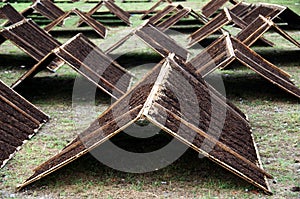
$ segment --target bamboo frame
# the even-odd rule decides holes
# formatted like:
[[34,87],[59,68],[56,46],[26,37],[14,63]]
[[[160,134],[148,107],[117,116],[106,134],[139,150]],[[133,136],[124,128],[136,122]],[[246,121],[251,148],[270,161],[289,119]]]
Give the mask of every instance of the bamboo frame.
[[[194,73],[198,76],[205,77],[211,73],[218,68],[224,68],[235,60],[237,60],[247,67],[251,69],[272,83],[278,86],[289,93],[299,98],[300,98],[300,89],[295,86],[293,82],[288,78],[292,77],[288,73],[269,62],[259,55],[252,50],[240,40],[229,35],[225,34],[208,47],[202,52],[194,58],[187,63],[191,65],[196,69]],[[227,49],[228,53],[224,53],[223,49]],[[215,49],[219,49],[219,51],[215,51]],[[206,61],[207,59],[211,62]]]
[[5,114],[5,117],[0,117],[0,149],[0,168],[4,167],[7,162],[11,159],[18,150],[20,150],[23,144],[37,133],[41,126],[49,120],[49,116],[44,113],[32,104],[10,88],[5,85],[1,80],[0,83],[0,113],[1,115]]
[[[173,54],[160,63],[138,84],[124,95],[99,117],[91,126],[64,148],[61,152],[39,166],[35,169],[35,173],[17,188],[21,189],[35,181],[40,179],[61,168],[99,146],[106,141],[139,120],[146,120],[153,124],[172,136],[226,169],[257,187],[263,190],[268,194],[272,194],[266,179],[272,177],[263,170],[259,158],[258,152],[249,127],[249,123],[236,107],[226,101],[220,94],[209,86],[205,86],[203,79],[193,77],[185,70],[185,66],[177,62]],[[197,86],[198,91],[211,92],[211,98],[215,99],[219,105],[225,108],[233,114],[237,116],[234,122],[245,129],[244,135],[250,138],[246,145],[251,148],[254,154],[249,160],[243,156],[243,152],[232,148],[222,141],[218,140],[218,138],[204,131],[193,123],[188,116],[183,118],[174,113],[173,109],[168,108],[171,104],[167,106],[161,104],[159,101],[166,97],[165,89],[168,83],[173,77],[174,71],[177,71],[192,82]],[[181,126],[186,130],[173,131],[168,124],[163,124],[158,116],[161,111],[165,112],[176,121],[180,121]],[[208,142],[213,144],[222,151],[222,155],[214,152],[214,149],[209,152],[198,143],[194,142],[186,137],[189,133],[193,133],[196,139],[204,138]],[[133,95],[140,89],[140,85],[148,85],[152,85],[142,95],[145,95],[141,103],[131,105],[129,110],[122,108],[127,100],[134,98],[140,98],[141,94],[137,96]],[[112,117],[112,110],[122,110],[116,117]],[[235,160],[235,164],[229,160],[220,158],[224,155]],[[227,134],[227,131],[223,129],[222,133]],[[122,125],[117,125],[119,121],[122,121]],[[204,94],[198,93],[199,97]],[[74,149],[78,152],[73,154]],[[108,120],[105,118],[112,118]],[[181,86],[180,84],[175,86]],[[245,173],[246,171],[251,173]]]
[[178,56],[185,60],[189,57],[188,56],[189,52],[178,44],[171,38],[167,35],[162,32],[155,27],[150,24],[146,21],[146,23],[137,28],[114,44],[105,51],[108,54],[118,48],[122,45],[133,36],[137,36],[146,44],[163,57],[167,57],[169,53],[175,53],[177,57]]

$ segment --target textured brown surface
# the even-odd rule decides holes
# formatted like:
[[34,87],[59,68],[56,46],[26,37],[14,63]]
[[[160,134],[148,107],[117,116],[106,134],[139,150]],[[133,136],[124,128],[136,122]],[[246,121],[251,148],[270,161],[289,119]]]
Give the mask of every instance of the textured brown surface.
[[54,20],[58,18],[64,14],[65,12],[57,6],[52,2],[48,0],[41,0],[37,1],[31,6],[34,10],[51,20]]
[[74,10],[65,13],[58,18],[53,21],[44,28],[47,32],[51,31],[52,29],[58,25],[60,25],[66,18],[70,17],[70,15],[74,13],[75,14],[81,19],[79,20],[90,26],[101,38],[105,38],[107,33],[107,30],[105,26],[90,16],[77,9],[72,9]]
[[[96,120],[83,132],[69,144],[58,154],[47,161],[35,169],[34,175],[29,178],[25,183],[25,185],[42,177],[52,172],[50,169],[56,170],[73,161],[79,157],[85,154],[90,150],[92,150],[88,147],[94,145],[92,144],[100,145],[99,141],[104,138],[114,133],[114,131],[122,126],[115,126],[117,119],[122,119],[122,123],[127,123],[136,118],[147,98],[159,73],[161,65],[159,65],[153,69],[151,74],[148,75],[146,79],[143,80],[139,83],[144,86],[140,86],[138,85],[125,95],[121,98],[115,103]],[[129,113],[131,117],[127,118],[123,116]]]
[[158,7],[165,2],[170,4],[173,2],[170,0],[159,0],[150,8],[142,15],[141,19],[145,19],[150,16],[149,15],[149,14],[155,11],[157,7]]
[[234,4],[234,5],[238,3],[238,1],[234,0],[212,0],[207,3],[207,4],[202,7],[202,12],[206,17],[210,17],[212,15],[227,2],[229,1],[230,3]]
[[171,4],[168,5],[163,9],[148,19],[149,23],[154,24],[155,24],[160,20],[165,17],[166,17],[166,15],[177,9],[175,5]]
[[3,167],[8,160],[12,157],[14,153],[18,151],[24,142],[29,139],[35,134],[42,124],[48,121],[49,117],[39,110],[33,105],[4,84],[4,83],[0,81],[0,150],[0,167]]
[[20,21],[24,19],[24,16],[23,16],[17,11],[9,4],[7,4],[3,6],[0,9],[0,13],[4,14],[3,15],[3,18],[8,20],[11,24],[13,24]]
[[258,17],[240,32],[236,37],[239,40],[243,43],[248,46],[250,46],[254,43],[260,38],[262,38],[262,35],[266,32],[271,28],[273,28],[276,32],[295,45],[300,48],[300,43],[298,42],[294,39],[286,32],[280,28],[275,24],[271,21],[261,15]]
[[222,37],[217,40],[194,58],[187,64],[191,66],[191,72],[195,71],[198,76],[204,77],[211,73],[216,69],[220,67],[222,68],[225,67],[235,60],[240,61],[244,65],[248,67],[256,72],[260,75],[265,78],[272,83],[278,86],[297,97],[300,98],[300,89],[296,87],[293,83],[289,78],[289,74],[284,71],[266,60],[236,38],[227,35]]
[[[130,18],[130,14],[119,7],[111,0],[102,0],[98,2],[91,10],[86,13],[87,16],[91,16],[97,12],[102,6],[106,6],[106,7],[109,11],[115,15],[121,20],[129,26],[131,25]],[[81,19],[77,24],[77,26],[80,26],[83,22]]]
[[[138,120],[147,120],[209,158],[237,175],[269,193],[270,191],[265,176],[270,177],[261,167],[253,139],[249,123],[236,107],[229,103],[214,90],[204,82],[201,78],[197,78],[186,71],[183,62],[176,63],[172,56],[159,64],[139,83],[130,91],[117,101],[106,111],[85,131],[59,153],[35,169],[35,173],[19,188],[21,188],[43,177],[85,154],[116,134],[129,125]],[[186,86],[191,87],[189,90]]]
[[59,47],[61,44],[55,39],[50,35],[42,29],[31,20],[29,19],[30,20],[25,19],[6,28],[1,32],[2,36],[9,40],[26,53],[36,60],[39,61],[44,58],[47,54],[57,47]]
[[[292,43],[299,47],[299,43],[288,34],[277,26],[272,20],[275,18],[280,16],[280,14],[286,10],[286,7],[281,7],[281,6],[261,4],[248,6],[249,8],[241,3],[229,10],[225,7],[220,14],[215,17],[202,27],[190,35],[190,39],[189,46],[192,46],[198,42],[199,42],[213,33],[220,30],[224,26],[232,22],[233,24],[242,29],[237,37],[247,45],[249,46],[259,39],[264,43],[268,45],[273,46],[274,44],[261,36],[273,26],[277,32]],[[296,16],[294,16],[295,21]]]
[[109,95],[116,99],[120,97],[128,90],[132,77],[130,73],[113,60],[100,49],[86,37],[81,33],[79,33],[63,45],[61,47],[57,48],[51,53],[46,56],[38,63],[32,68],[28,71],[17,81],[12,85],[15,87],[21,84],[25,80],[32,77],[40,71],[44,69],[54,60],[58,59],[65,63],[71,67],[80,74],[86,78],[96,86]]
[[181,5],[175,5],[171,4],[169,5],[168,5],[162,10],[148,19],[148,23],[152,24],[153,25],[162,31],[165,31],[171,27],[175,24],[177,24],[181,19],[185,18],[192,17],[196,20],[198,24],[203,24],[207,21],[206,17],[201,14],[199,14],[191,9],[190,8],[186,8]]
[[107,93],[112,96],[116,99],[120,98],[128,89],[131,81],[132,75],[125,69],[120,66],[103,52],[98,47],[82,34],[81,33],[71,39],[56,52],[56,55],[67,63],[73,68],[80,73],[86,77],[96,85],[98,86]]
[[188,55],[188,51],[186,50],[178,44],[171,38],[165,34],[163,33],[153,26],[149,25],[147,25],[137,31],[136,34],[150,46],[155,50],[165,57],[170,53],[174,53],[181,58],[186,60]]
[[164,57],[168,56],[169,53],[175,53],[176,56],[180,57],[185,60],[187,59],[188,55],[188,51],[184,48],[182,47],[178,44],[173,39],[150,24],[146,24],[137,28],[137,29],[127,35],[110,47],[105,51],[108,55],[110,53],[122,45],[133,36],[136,35],[150,47],[159,54]]
[[231,22],[231,19],[228,19],[228,16],[224,13],[227,12],[228,14],[228,10],[224,10],[214,18],[207,23],[189,36],[191,39],[189,43],[189,46],[191,46],[199,42],[213,33],[217,31],[225,25]]

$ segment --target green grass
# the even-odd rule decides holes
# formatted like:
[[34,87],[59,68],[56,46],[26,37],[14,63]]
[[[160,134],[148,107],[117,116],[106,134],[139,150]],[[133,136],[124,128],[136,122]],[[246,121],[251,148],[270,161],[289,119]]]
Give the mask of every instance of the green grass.
[[[167,167],[151,173],[137,174],[126,173],[114,170],[100,163],[91,156],[85,156],[20,192],[15,192],[14,188],[31,175],[34,168],[58,152],[79,133],[87,126],[78,126],[72,108],[72,92],[74,80],[78,75],[70,67],[64,66],[55,74],[44,71],[40,73],[19,91],[23,96],[51,116],[51,121],[44,125],[37,135],[23,146],[22,150],[0,171],[0,198],[7,198],[71,198],[177,198],[181,197],[188,198],[262,198],[266,196],[255,188],[227,171],[221,168],[205,158],[199,159],[197,154],[189,149],[180,159]],[[276,183],[270,180],[271,187],[274,193],[273,198],[299,198],[299,193],[289,191],[292,186],[299,186],[300,174],[296,172],[294,165],[300,156],[300,104],[298,100],[282,91],[246,68],[237,66],[229,70],[215,72],[222,75],[226,89],[226,94],[229,99],[248,115],[265,169],[276,178]],[[275,48],[257,47],[252,48],[275,64],[292,74],[295,84],[300,88],[300,65],[299,50],[271,31],[264,36],[276,44]],[[6,41],[0,48],[0,79],[9,84],[13,83],[27,68],[19,68],[20,65],[31,66],[34,62],[23,52]],[[131,51],[118,59],[119,63],[133,73],[136,77],[135,83],[159,61],[160,57],[148,48],[138,44],[138,49],[133,50],[132,46],[126,45],[116,52]],[[133,27],[122,26],[110,28],[106,40],[94,38],[91,39],[103,49],[107,48],[135,27],[142,23],[138,15],[133,15],[132,19]],[[96,95],[96,109],[99,114],[107,109],[110,103],[109,97],[100,92]],[[144,10],[150,8],[153,3],[124,3],[117,2],[124,10]],[[276,3],[288,6],[300,15],[300,6],[297,1],[265,0],[262,2]],[[76,7],[85,11],[89,10],[94,4],[87,4],[81,2],[73,4],[57,4],[66,11]],[[198,10],[206,3],[193,0],[181,3]],[[20,11],[30,4],[13,3],[12,5]],[[296,40],[300,41],[300,32],[288,30]],[[172,34],[173,39],[180,40],[187,35],[177,36]],[[67,25],[71,27],[77,20],[71,18]],[[63,44],[69,37],[58,37]],[[248,2],[258,2],[258,0],[252,0]],[[197,53],[198,49],[192,49]]]

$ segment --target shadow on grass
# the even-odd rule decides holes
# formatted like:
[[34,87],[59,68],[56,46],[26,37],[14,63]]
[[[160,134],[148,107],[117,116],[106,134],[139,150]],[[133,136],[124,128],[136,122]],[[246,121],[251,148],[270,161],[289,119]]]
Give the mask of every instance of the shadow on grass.
[[[128,53],[124,54],[114,53],[109,55],[116,60],[121,66],[127,69],[147,64],[148,63],[159,63],[163,58],[162,56],[157,53],[138,53],[138,55],[135,51],[134,53]],[[151,69],[150,67],[149,69]]]
[[260,55],[264,58],[272,63],[281,67],[288,66],[298,66],[299,68],[300,58],[300,49],[298,50],[288,50],[269,47],[264,48],[260,48],[256,47],[254,50]]
[[[74,84],[76,76],[74,75],[64,75],[62,76],[40,77],[35,77],[26,81],[18,87],[16,89],[17,93],[18,92],[28,100],[33,103],[38,103],[36,102],[50,104],[65,104],[72,105],[72,97]],[[98,88],[95,95],[95,99],[96,103],[106,103],[110,102],[110,97],[105,93]],[[87,85],[93,88],[96,87],[91,83],[87,81]],[[82,76],[77,78],[83,78]],[[84,97],[85,93],[82,93]]]
[[25,54],[11,55],[13,54],[0,54],[0,65],[3,67],[12,67],[17,70],[21,67],[19,66],[25,66],[29,68],[36,64],[36,61],[27,55]]
[[[294,103],[299,103],[299,99],[295,97],[291,94],[279,87],[275,85],[263,78],[257,74],[253,73],[241,73],[239,74],[232,74],[226,75],[228,74],[222,76],[225,88],[226,88],[226,97],[231,100],[247,99],[248,101],[263,100],[281,101],[284,102],[288,101]],[[214,79],[213,75],[210,75],[208,78]]]
[[[68,187],[73,187],[81,188],[86,187],[87,190],[97,189],[96,186],[109,186],[118,187],[118,186],[129,189],[130,187],[138,182],[142,182],[141,189],[150,190],[162,188],[164,190],[168,189],[173,190],[177,187],[186,187],[186,192],[193,191],[191,188],[208,189],[220,190],[225,189],[234,191],[239,190],[244,191],[245,189],[256,190],[256,188],[206,158],[199,158],[198,153],[193,150],[188,149],[180,158],[168,166],[157,171],[139,174],[128,173],[115,170],[104,165],[97,160],[92,155],[88,154],[78,159],[66,166],[38,181],[27,187],[23,191],[35,192],[45,188],[54,191],[58,191]],[[127,146],[133,148],[150,146],[156,143],[149,141],[149,138],[142,142],[131,142],[128,137],[126,140]],[[119,138],[123,135],[117,135],[113,138],[116,140],[120,139],[123,144],[125,139]],[[167,142],[170,140],[169,136],[162,132],[162,134]],[[159,139],[160,142],[164,139]]]
[[69,28],[62,28],[51,30],[50,33],[53,37],[68,38],[70,38],[74,36],[79,33],[83,33],[83,34],[91,39],[99,39],[100,37],[96,32],[89,27],[88,26],[84,26],[88,28],[83,28],[79,29]]

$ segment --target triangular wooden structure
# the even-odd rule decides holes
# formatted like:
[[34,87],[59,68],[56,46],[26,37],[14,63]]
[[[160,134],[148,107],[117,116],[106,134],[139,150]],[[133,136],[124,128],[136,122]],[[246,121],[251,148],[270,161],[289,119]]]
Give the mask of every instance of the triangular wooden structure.
[[272,28],[272,29],[283,37],[287,40],[292,43],[296,46],[300,48],[300,43],[298,42],[293,38],[286,32],[283,30],[272,21],[260,15],[259,17],[258,17],[251,23],[240,32],[236,35],[236,38],[245,44],[245,45],[250,46],[254,43],[259,39],[261,39],[263,34]]
[[[103,6],[105,6],[109,11],[115,15],[126,24],[129,26],[131,26],[130,18],[130,14],[119,7],[111,0],[102,0],[94,6],[91,10],[86,13],[87,16],[91,16],[95,13]],[[84,21],[79,21],[77,25],[78,26],[80,26],[83,22]]]
[[139,38],[155,51],[164,57],[168,56],[169,53],[173,53],[177,56],[185,60],[187,59],[188,55],[189,52],[178,44],[171,38],[150,24],[149,25],[146,21],[146,24],[144,24],[134,30],[112,46],[105,51],[108,55],[110,53],[119,47],[132,37],[136,36]]
[[227,2],[229,2],[233,4],[234,5],[235,5],[239,2],[235,0],[210,0],[208,3],[203,6],[201,10],[202,10],[202,14],[207,17],[210,17],[220,8]]
[[162,10],[153,16],[148,19],[149,23],[155,26],[162,31],[165,31],[182,19],[187,17],[190,16],[194,18],[198,21],[199,21],[199,24],[204,24],[208,21],[206,17],[200,14],[199,14],[190,8],[186,8],[179,4],[180,5],[169,4]]
[[141,19],[145,19],[149,17],[149,14],[155,12],[156,8],[160,6],[161,4],[165,3],[172,4],[172,1],[170,0],[158,0],[155,4],[142,15]]
[[38,1],[34,1],[34,3],[29,7],[21,12],[21,14],[25,17],[27,17],[33,13],[36,12],[40,14],[50,20],[53,21],[65,14],[65,13],[62,9],[55,5],[52,1],[46,0],[36,0]]
[[[107,30],[104,25],[103,25],[99,22],[77,9],[74,9],[68,12],[64,12],[64,14],[60,16],[53,21],[51,23],[44,27],[44,30],[48,32],[52,30],[55,26],[63,24],[64,20],[72,14],[76,14],[79,18],[91,27],[101,38],[105,38],[106,36]],[[16,23],[25,19],[25,17],[13,8],[10,4],[7,4],[0,8],[0,12],[3,13],[5,19],[6,19],[10,22],[4,24],[12,24]],[[54,7],[57,7],[51,2],[45,5],[49,5],[53,4]],[[49,9],[47,8],[46,8],[42,10]]]
[[[230,0],[235,6],[230,9],[233,13],[241,19],[248,24],[250,23],[257,18],[258,14],[266,17],[270,17],[271,21],[275,19],[281,22],[287,23],[290,27],[299,28],[300,28],[300,16],[293,11],[287,7],[276,4],[261,3],[251,4],[243,2],[238,2],[234,0]],[[204,8],[206,9],[201,11],[203,11],[205,16],[209,15],[210,16],[218,9],[218,5],[220,5],[221,6],[223,2],[226,2],[226,0],[217,1],[213,0],[210,2],[215,6],[209,7],[210,6]]]
[[[15,8],[8,3],[9,4],[6,4],[1,7],[0,8],[0,12],[2,16],[1,18],[3,19],[7,19],[9,22],[9,24],[13,24],[23,20],[26,18],[16,10],[15,9]],[[2,25],[4,26],[8,24],[8,22],[6,22]]]
[[[30,19],[25,19],[1,30],[0,34],[6,39],[10,41],[19,48],[35,60],[38,61],[42,60],[45,56],[53,50],[62,44],[54,38],[44,30],[42,29]],[[59,60],[55,60],[47,67],[51,70],[55,70],[64,63]]]
[[0,83],[0,169],[6,164],[8,160],[12,158],[15,153],[19,150],[25,141],[29,139],[36,134],[40,127],[49,120],[48,116],[39,110],[32,104],[10,88],[5,85],[1,80]]
[[55,20],[53,21],[44,28],[47,32],[51,31],[54,27],[62,23],[66,18],[70,17],[71,14],[76,14],[80,19],[80,21],[82,21],[92,27],[95,32],[102,38],[105,38],[107,34],[107,30],[105,26],[99,22],[94,19],[90,16],[84,13],[77,9],[73,9],[73,10],[66,12],[66,13]]
[[[227,102],[218,92],[208,85],[200,78],[196,78],[185,70],[185,66],[182,61],[177,61],[171,56],[159,64],[138,84],[117,101],[72,142],[68,145],[59,153],[35,169],[35,173],[20,186],[19,189],[57,170],[94,149],[112,137],[139,121],[146,121],[153,124],[198,152],[204,155],[213,161],[268,193],[271,193],[266,177],[271,178],[262,168],[260,160],[251,131],[249,123],[243,114],[235,107]],[[222,114],[222,110],[226,112],[223,126],[220,117],[212,115],[212,106],[218,110],[216,114]],[[192,97],[190,91],[184,85],[181,80],[187,81],[187,82],[195,92],[195,101],[191,101]],[[209,131],[209,122],[214,122],[216,129]],[[185,97],[180,102],[176,97],[176,92]],[[200,117],[194,116],[198,114],[194,112],[196,105],[199,110]],[[183,104],[187,104],[187,109],[183,111],[180,107]],[[221,130],[219,137],[218,134],[216,128]],[[212,105],[212,101],[216,102]]]
[[[205,77],[212,72],[218,68],[223,68],[227,66],[235,60],[237,60],[241,63],[272,83],[278,86],[288,92],[299,98],[300,98],[300,89],[289,79],[290,75],[281,69],[269,62],[252,50],[249,47],[239,40],[233,37],[226,34],[214,42],[193,59],[189,61],[188,65],[192,65],[194,69],[193,73],[201,77]],[[248,42],[247,39],[244,41]]]
[[276,4],[261,3],[253,4],[248,4],[248,7],[244,2],[244,6],[243,4],[241,4],[242,12],[238,9],[237,8],[239,7],[233,8],[233,12],[237,15],[241,17],[246,23],[251,23],[259,14],[268,17],[275,22],[285,23],[290,27],[298,29],[300,28],[300,16],[296,13],[287,7]]
[[[18,22],[26,18],[17,11],[9,4],[3,5],[5,6],[0,7],[0,18],[8,20],[10,24],[13,24]],[[6,41],[6,38],[3,37],[0,32],[0,45]],[[1,26],[6,26],[4,25],[9,23],[8,22],[6,22]]]
[[23,15],[23,19],[27,18],[31,15],[36,12],[43,16],[52,21],[55,20],[65,14],[65,12],[57,6],[51,1],[47,0],[36,0],[38,1],[34,1],[34,3],[24,10],[19,13],[13,8],[7,4],[3,8],[6,13],[5,12],[6,17],[9,21],[2,25],[7,26],[22,20]]
[[129,88],[131,82],[132,76],[127,70],[123,68],[117,63],[104,53],[94,44],[84,36],[80,33],[61,46],[55,49],[45,57],[18,80],[12,85],[13,88],[17,86],[27,79],[32,77],[40,71],[46,68],[53,60],[57,59],[61,60],[96,86],[109,95],[115,99],[120,98]]
[[[247,37],[251,34],[256,31],[261,32],[262,28],[264,31],[263,33],[270,29],[270,28],[274,28],[279,34],[283,36],[288,40],[293,43],[297,46],[300,47],[299,43],[296,41],[284,31],[277,26],[273,21],[267,19],[263,16],[259,15],[249,23],[244,21],[237,16],[230,10],[229,11],[226,7],[220,14],[189,36],[191,40],[190,41],[189,46],[192,46],[197,43],[201,41],[207,37],[215,32],[220,30],[223,26],[232,22],[242,29],[240,33],[241,36],[242,34]],[[266,43],[270,45],[273,45],[273,43],[269,41],[262,37],[261,40]],[[252,37],[255,41],[258,40],[256,39],[258,38]],[[259,22],[257,23],[252,23],[254,22]],[[252,43],[254,42],[249,42]]]

